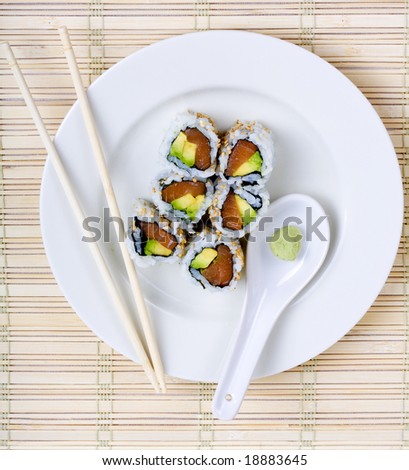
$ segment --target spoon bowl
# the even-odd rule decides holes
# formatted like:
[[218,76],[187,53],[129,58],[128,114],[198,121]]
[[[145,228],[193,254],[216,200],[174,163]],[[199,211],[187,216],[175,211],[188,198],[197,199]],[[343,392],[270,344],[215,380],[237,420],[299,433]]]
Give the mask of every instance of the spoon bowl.
[[[274,325],[285,308],[313,278],[321,266],[328,252],[330,232],[327,216],[318,202],[309,196],[298,194],[292,194],[283,197],[272,203],[255,231],[250,234],[247,250],[247,291],[243,312],[233,345],[227,355],[213,400],[213,415],[222,420],[230,420],[234,418],[239,409],[262,351]],[[291,261],[281,259],[271,251],[270,242],[276,230],[293,225],[300,230],[302,237],[300,250],[295,260]]]

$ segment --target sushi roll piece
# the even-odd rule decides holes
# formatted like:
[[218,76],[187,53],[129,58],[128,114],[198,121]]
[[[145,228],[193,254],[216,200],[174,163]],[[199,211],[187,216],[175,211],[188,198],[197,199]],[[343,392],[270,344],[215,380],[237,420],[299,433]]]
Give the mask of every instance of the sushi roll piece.
[[234,289],[240,277],[244,264],[244,255],[240,244],[238,240],[229,239],[225,240],[213,232],[206,232],[201,237],[191,243],[184,259],[184,264],[186,271],[189,276],[196,284],[213,291],[230,290]]
[[202,114],[187,111],[177,115],[167,132],[160,148],[160,157],[163,162],[167,162],[174,170],[181,170],[195,177],[206,178],[213,176],[215,174],[217,163],[217,154],[220,143],[213,121],[208,117]]
[[200,220],[207,210],[212,202],[214,191],[213,183],[209,180],[205,180],[181,173],[166,173],[159,176],[152,184],[153,196],[153,200],[158,208],[160,213],[174,220],[179,220],[184,221],[186,229],[190,229]]
[[261,188],[270,176],[273,168],[274,150],[272,135],[271,131],[258,122],[243,122],[237,121],[236,125],[225,134],[220,152],[218,173],[231,183],[236,183],[257,185]]
[[219,179],[216,186],[216,190],[214,200],[209,212],[210,220],[217,231],[228,237],[241,238],[256,228],[262,216],[266,211],[270,202],[267,190],[257,188],[257,190],[252,186],[229,185],[226,180]]
[[135,210],[130,219],[128,234],[126,241],[131,256],[137,265],[143,267],[155,265],[159,262],[173,263],[179,261],[184,256],[186,240],[183,229],[178,225],[161,216],[153,204],[148,201],[139,198],[134,204]]

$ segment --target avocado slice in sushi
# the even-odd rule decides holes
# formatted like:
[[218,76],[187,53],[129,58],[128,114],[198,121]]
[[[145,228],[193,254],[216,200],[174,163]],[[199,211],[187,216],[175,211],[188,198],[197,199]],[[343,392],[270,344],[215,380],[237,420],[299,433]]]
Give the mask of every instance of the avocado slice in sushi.
[[173,142],[171,146],[170,153],[170,155],[180,158],[182,157],[183,153],[184,146],[187,140],[186,134],[184,132],[180,132],[176,138]]
[[200,207],[205,199],[204,195],[199,195],[195,197],[190,194],[185,195],[171,202],[172,207],[176,210],[180,210],[186,212],[188,216],[192,219],[194,219]]
[[209,248],[204,248],[192,261],[190,265],[193,269],[198,269],[196,270],[207,268],[211,263],[218,255],[218,253],[215,249]]
[[209,168],[211,164],[211,156],[210,158],[211,148],[208,138],[196,128],[187,128],[184,132],[181,131],[171,145],[170,156],[177,157],[186,165],[190,168],[195,167],[200,170],[205,170]]
[[240,230],[251,222],[257,218],[257,211],[244,199],[231,190],[227,196],[223,205],[221,213],[223,220],[223,226],[232,230]]
[[172,253],[172,250],[169,249],[164,246],[156,240],[151,239],[146,242],[144,249],[144,254],[148,256],[152,255],[169,257]]
[[256,172],[261,172],[262,163],[263,161],[260,155],[259,151],[257,151],[250,157],[248,161],[244,163],[234,172],[233,176],[244,176],[251,173]]
[[243,176],[257,171],[261,171],[262,162],[262,158],[256,145],[250,141],[242,139],[244,140],[239,140],[233,148],[229,157],[225,174],[228,177]]
[[164,201],[170,203],[174,209],[186,212],[191,219],[195,218],[198,211],[205,200],[206,188],[205,182],[197,181],[182,181],[180,182],[174,182],[162,190],[162,197]]
[[257,213],[253,207],[244,199],[237,195],[235,195],[236,204],[237,204],[241,219],[242,219],[243,225],[244,226],[248,225],[251,222],[256,219],[257,215]]
[[170,151],[170,155],[178,158],[185,164],[189,167],[193,167],[195,163],[196,145],[188,142],[186,134],[184,132],[180,132],[176,138],[172,143]]
[[211,262],[207,268],[201,270],[200,272],[211,285],[219,287],[224,287],[228,286],[231,282],[233,278],[233,256],[228,246],[221,244],[216,247],[217,257]]
[[197,196],[196,195],[195,202],[189,206],[186,210],[187,215],[193,220],[194,219],[195,219],[197,213],[203,203],[205,199],[205,196],[201,195]]
[[191,194],[188,194],[176,199],[171,202],[172,207],[176,210],[186,211],[189,207],[196,203],[196,198]]
[[139,227],[142,233],[139,242],[142,247],[141,249],[144,255],[149,256],[162,256],[169,257],[177,246],[177,241],[174,235],[161,228],[156,222],[146,222],[135,218],[134,221],[135,227]]
[[196,144],[187,141],[184,146],[183,153],[181,159],[187,166],[192,167],[195,165],[196,148],[197,148]]

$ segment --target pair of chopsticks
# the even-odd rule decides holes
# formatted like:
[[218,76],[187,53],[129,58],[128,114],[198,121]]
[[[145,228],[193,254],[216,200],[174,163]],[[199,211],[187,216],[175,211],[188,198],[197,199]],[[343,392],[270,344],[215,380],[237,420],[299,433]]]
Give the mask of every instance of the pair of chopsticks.
[[[80,73],[67,28],[62,26],[59,31],[72,78],[89,137],[108,205],[112,216],[120,221],[120,225],[114,224],[116,229],[116,235],[129,280],[134,300],[145,337],[150,356],[146,352],[135,326],[132,313],[124,301],[114,281],[97,243],[87,243],[109,293],[114,303],[116,311],[149,380],[157,392],[166,391],[166,386],[163,368],[157,344],[153,333],[143,295],[135,267],[125,244],[119,235],[127,233],[125,229],[106,164],[106,160],[88,98],[82,83]],[[76,195],[75,191],[54,144],[47,130],[11,48],[8,43],[2,43],[2,48],[41,138],[50,158],[76,218],[81,227],[86,216]]]

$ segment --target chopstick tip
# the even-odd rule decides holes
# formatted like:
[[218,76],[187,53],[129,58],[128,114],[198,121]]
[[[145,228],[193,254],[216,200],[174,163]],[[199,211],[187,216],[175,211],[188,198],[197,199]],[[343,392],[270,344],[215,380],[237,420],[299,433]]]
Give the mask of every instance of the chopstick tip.
[[64,50],[68,50],[72,49],[71,42],[68,30],[66,26],[64,25],[62,25],[58,27],[58,29],[60,36],[61,41],[63,45]]
[[12,68],[16,66],[16,61],[14,55],[14,54],[10,45],[7,41],[2,41],[4,42],[0,42],[0,50],[4,50],[4,54],[9,66]]
[[166,383],[162,380],[160,380],[160,389],[161,387],[160,393],[164,394],[167,393],[167,388]]

